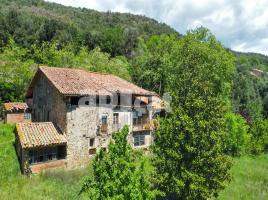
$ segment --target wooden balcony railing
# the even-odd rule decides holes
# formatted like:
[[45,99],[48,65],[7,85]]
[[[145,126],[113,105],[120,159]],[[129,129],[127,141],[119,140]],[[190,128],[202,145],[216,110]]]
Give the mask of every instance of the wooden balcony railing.
[[151,130],[151,126],[150,123],[144,123],[140,124],[133,124],[133,131],[140,131],[147,130]]

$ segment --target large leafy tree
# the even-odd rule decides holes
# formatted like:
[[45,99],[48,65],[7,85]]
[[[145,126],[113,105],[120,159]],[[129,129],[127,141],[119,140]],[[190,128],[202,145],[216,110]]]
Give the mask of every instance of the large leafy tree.
[[9,42],[9,46],[4,48],[3,53],[0,53],[0,102],[13,101],[23,101],[24,97],[25,87],[28,85],[31,78],[36,67],[36,66],[32,60],[25,59],[27,52],[26,50],[17,46],[11,39]]
[[132,200],[141,199],[145,200],[150,199],[154,199],[156,194],[156,190],[151,190],[151,185],[148,178],[148,174],[145,174],[144,161],[138,162],[137,161],[142,159],[141,155],[135,154],[131,147],[127,142],[127,138],[129,131],[126,125],[121,131],[113,135],[113,142],[109,143],[108,152],[101,150],[94,160],[93,165],[93,176],[88,177],[84,183],[81,193],[86,193],[90,199],[95,200],[93,199],[100,200],[111,199],[122,200],[127,199]]
[[159,36],[155,36],[151,37],[148,41],[140,40],[139,46],[139,50],[137,56],[133,60],[133,68],[132,75],[133,79],[137,84],[142,86],[147,89],[154,91],[161,95],[166,91],[168,77],[172,74],[172,69],[177,65],[175,64],[179,62],[179,58],[176,53],[178,50],[177,36],[175,35],[167,36],[169,35],[163,35]]
[[160,120],[160,127],[155,134],[155,143],[153,147],[153,151],[154,155],[153,164],[156,168],[156,172],[154,177],[157,188],[166,193],[167,199],[206,199],[212,196],[216,196],[219,190],[224,188],[224,182],[230,178],[229,171],[231,165],[231,161],[223,152],[224,121],[224,113],[229,109],[228,102],[231,86],[231,82],[234,69],[234,60],[232,55],[226,51],[206,29],[201,28],[187,34],[184,38],[177,40],[178,46],[177,56],[179,61],[174,66],[173,71],[168,80],[168,90],[172,97],[172,113],[168,114],[165,118]]

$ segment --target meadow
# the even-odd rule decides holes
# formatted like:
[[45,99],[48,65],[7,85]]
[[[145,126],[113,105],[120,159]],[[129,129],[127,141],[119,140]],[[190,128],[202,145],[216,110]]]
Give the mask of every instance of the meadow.
[[[6,200],[12,199],[20,200],[24,199],[31,200],[41,199],[42,200],[63,199],[67,200],[78,199],[85,199],[85,196],[79,196],[79,192],[83,182],[83,177],[92,173],[92,170],[90,166],[88,168],[70,171],[65,171],[61,170],[33,175],[29,178],[25,176],[21,175],[14,146],[14,125],[0,125],[0,193],[1,199]],[[264,154],[256,157],[244,156],[234,159],[234,165],[231,170],[232,176],[232,180],[226,188],[226,189],[221,192],[218,198],[220,200],[251,200],[256,199],[261,200],[268,199],[268,154]],[[147,166],[147,170],[151,168]]]

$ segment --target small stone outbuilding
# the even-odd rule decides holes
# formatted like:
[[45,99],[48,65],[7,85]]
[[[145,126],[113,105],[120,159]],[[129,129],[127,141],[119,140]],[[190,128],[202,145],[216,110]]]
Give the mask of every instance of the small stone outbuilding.
[[18,157],[20,162],[21,168],[22,173],[37,173],[44,170],[54,168],[64,168],[66,165],[66,147],[67,141],[65,136],[60,131],[56,129],[52,122],[44,122],[40,123],[16,123],[16,149]]
[[4,103],[4,111],[3,109],[4,115],[4,123],[10,123],[27,122],[31,122],[31,113],[29,108],[27,104],[26,103],[16,102],[10,102],[8,103]]

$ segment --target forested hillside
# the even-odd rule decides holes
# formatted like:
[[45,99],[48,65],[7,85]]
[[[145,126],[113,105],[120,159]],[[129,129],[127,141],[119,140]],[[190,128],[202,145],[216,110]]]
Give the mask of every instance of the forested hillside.
[[122,55],[131,56],[135,48],[137,47],[138,37],[149,37],[155,34],[170,33],[176,33],[175,30],[168,26],[146,17],[130,14],[126,14],[106,12],[100,12],[92,10],[68,7],[53,3],[44,2],[43,0],[0,0],[0,30],[1,42],[0,47],[6,45],[10,36],[14,39],[16,43],[23,47],[29,48],[34,44],[40,44],[43,42],[59,41],[60,47],[73,43],[77,46],[83,45],[90,49],[100,46],[102,50],[109,53],[113,56],[118,55]]

